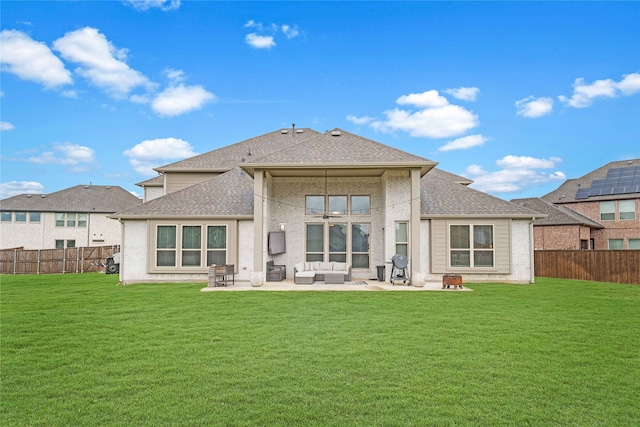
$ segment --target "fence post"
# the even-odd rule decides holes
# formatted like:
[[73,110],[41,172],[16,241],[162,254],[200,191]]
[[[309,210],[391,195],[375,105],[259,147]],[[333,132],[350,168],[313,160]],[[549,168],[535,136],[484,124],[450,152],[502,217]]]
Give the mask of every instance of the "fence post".
[[63,252],[62,269],[62,274],[65,274],[66,260],[66,248],[63,248]]
[[39,276],[40,272],[40,255],[41,251],[39,248],[37,251],[37,273]]
[[14,254],[13,271],[14,276],[16,273],[17,254],[17,249],[14,250]]

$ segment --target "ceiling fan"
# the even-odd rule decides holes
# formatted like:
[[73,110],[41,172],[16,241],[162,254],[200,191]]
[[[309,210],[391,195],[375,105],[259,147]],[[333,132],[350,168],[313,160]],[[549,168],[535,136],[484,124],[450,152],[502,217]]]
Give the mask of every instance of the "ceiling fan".
[[325,181],[324,208],[324,212],[322,216],[316,216],[319,218],[326,219],[335,218],[339,218],[342,216],[338,215],[329,215],[329,208],[328,203],[329,205],[328,190],[328,172],[329,171],[325,170]]

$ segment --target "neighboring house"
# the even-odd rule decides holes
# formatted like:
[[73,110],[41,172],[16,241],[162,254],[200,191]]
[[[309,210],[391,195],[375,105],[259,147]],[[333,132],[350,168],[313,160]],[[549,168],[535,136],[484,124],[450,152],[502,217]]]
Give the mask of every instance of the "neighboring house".
[[0,224],[0,249],[23,247],[25,249],[47,249],[89,246],[117,245],[121,243],[121,228],[119,223],[107,217],[106,215],[141,204],[141,200],[119,186],[80,185],[49,194],[24,194],[0,200],[1,219]]
[[[303,261],[333,261],[350,263],[354,280],[376,278],[377,266],[386,265],[386,279],[390,277],[392,256],[399,253],[407,255],[412,286],[423,286],[426,281],[441,281],[444,273],[459,273],[467,281],[533,283],[533,221],[542,214],[466,187],[470,180],[436,169],[435,162],[338,129],[320,133],[308,128],[293,128],[275,131],[156,169],[163,177],[163,196],[110,216],[123,222],[123,235],[120,277],[123,283],[148,282],[205,281],[211,264],[234,264],[238,280],[250,281],[253,286],[261,286],[266,279],[265,265],[269,260],[286,267],[286,278],[292,278],[294,265]],[[269,252],[269,233],[285,231],[286,252],[275,254]]]
[[595,231],[604,228],[604,226],[562,205],[555,205],[539,198],[512,199],[512,202],[548,216],[534,220],[534,249],[539,250],[561,250],[594,249],[594,239],[591,237]]
[[[538,219],[534,222],[535,244],[536,249],[640,249],[640,218],[638,214],[640,210],[640,159],[627,160],[612,162],[577,179],[569,179],[555,190],[542,197],[539,201],[533,202],[529,199],[512,200],[530,209],[549,214],[548,218]],[[566,216],[552,215],[544,203],[556,206]],[[575,233],[573,238],[567,234]],[[564,223],[570,216],[569,223]]]

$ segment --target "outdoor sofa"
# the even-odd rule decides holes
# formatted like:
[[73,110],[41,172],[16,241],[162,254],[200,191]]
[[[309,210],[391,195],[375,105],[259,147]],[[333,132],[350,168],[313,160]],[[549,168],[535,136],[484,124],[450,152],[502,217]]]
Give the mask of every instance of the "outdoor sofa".
[[349,263],[335,262],[305,262],[297,263],[294,267],[294,283],[299,284],[311,284],[315,281],[325,281],[325,275],[328,273],[341,273],[345,282],[351,281],[351,266]]

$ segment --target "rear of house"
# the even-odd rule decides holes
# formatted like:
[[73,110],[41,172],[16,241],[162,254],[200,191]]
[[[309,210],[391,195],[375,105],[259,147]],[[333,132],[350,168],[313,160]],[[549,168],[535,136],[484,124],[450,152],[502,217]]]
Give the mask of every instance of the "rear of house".
[[[163,183],[162,195],[133,208],[111,215],[122,222],[123,250],[120,273],[123,283],[166,281],[206,281],[209,266],[213,264],[233,264],[238,278],[259,287],[266,279],[266,262],[286,266],[286,278],[293,278],[295,264],[302,262],[335,262],[348,264],[354,280],[376,278],[378,266],[385,266],[387,281],[391,271],[391,258],[396,254],[406,254],[412,286],[421,286],[427,281],[440,281],[444,273],[459,273],[469,281],[533,282],[533,221],[538,214],[528,209],[468,188],[466,179],[437,169],[434,162],[339,129],[322,133],[304,128],[278,130],[157,169],[162,177],[153,181]],[[269,250],[269,237],[274,231],[285,236],[285,252]]]

